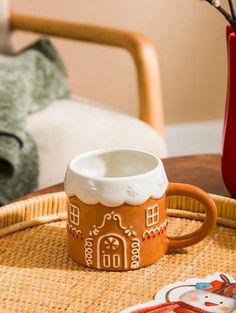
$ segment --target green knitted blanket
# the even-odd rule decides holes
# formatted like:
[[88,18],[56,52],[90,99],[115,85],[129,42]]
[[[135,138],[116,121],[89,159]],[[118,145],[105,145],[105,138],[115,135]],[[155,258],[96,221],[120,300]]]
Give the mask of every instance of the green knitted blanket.
[[47,106],[55,99],[67,97],[69,93],[69,89],[63,65],[56,51],[49,39],[43,38],[19,53],[12,56],[0,55],[0,203],[4,204],[14,199],[32,191],[37,188],[39,167],[38,169],[38,161],[37,148],[31,136],[26,130],[26,116]]

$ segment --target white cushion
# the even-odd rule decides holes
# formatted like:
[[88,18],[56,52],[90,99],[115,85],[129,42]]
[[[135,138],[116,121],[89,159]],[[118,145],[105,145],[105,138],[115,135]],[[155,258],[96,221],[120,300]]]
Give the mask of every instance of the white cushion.
[[45,109],[29,116],[27,122],[27,127],[37,144],[39,156],[40,170],[39,186],[40,188],[55,184],[63,181],[67,166],[71,158],[80,153],[94,149],[114,147],[131,148],[142,150],[161,157],[166,157],[166,146],[164,140],[158,133],[145,123],[135,118],[114,111],[97,104],[91,102],[86,99],[77,97],[63,100],[58,100]]

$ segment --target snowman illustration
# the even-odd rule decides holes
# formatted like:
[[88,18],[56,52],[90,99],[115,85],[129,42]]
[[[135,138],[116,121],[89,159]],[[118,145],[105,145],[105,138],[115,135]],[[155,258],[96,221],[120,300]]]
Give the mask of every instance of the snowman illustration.
[[222,273],[216,273],[212,276],[208,276],[204,281],[194,279],[190,279],[184,282],[168,285],[156,294],[155,299],[146,303],[131,307],[121,312],[122,313],[196,313],[206,313],[210,312],[215,313],[236,313],[236,282],[230,277]]

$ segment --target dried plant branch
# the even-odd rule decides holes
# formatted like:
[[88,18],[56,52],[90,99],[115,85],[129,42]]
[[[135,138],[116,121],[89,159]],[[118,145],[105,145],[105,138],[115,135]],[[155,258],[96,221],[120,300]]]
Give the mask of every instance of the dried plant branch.
[[233,20],[236,20],[235,9],[234,8],[233,1],[232,0],[228,0],[231,13]]
[[[235,12],[234,7],[232,1],[233,0],[227,0],[229,1],[229,5],[231,10],[232,16],[221,6],[220,1],[221,0],[204,0],[207,2],[211,5],[215,7],[226,19],[229,22],[233,29],[236,34],[236,20],[234,16],[235,16]],[[231,6],[232,4],[232,8]]]

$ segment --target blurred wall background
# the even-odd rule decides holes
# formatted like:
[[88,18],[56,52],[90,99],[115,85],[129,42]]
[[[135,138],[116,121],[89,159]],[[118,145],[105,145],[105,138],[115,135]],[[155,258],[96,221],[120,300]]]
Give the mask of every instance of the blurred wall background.
[[[208,4],[198,0],[75,0],[11,0],[11,7],[17,11],[35,15],[127,29],[138,31],[146,35],[155,45],[159,59],[162,81],[165,118],[167,123],[173,123],[212,120],[223,118],[226,87],[226,64],[225,29],[225,21],[217,11]],[[73,91],[81,95],[101,101],[128,113],[137,115],[137,93],[135,79],[135,70],[128,53],[118,49],[96,46],[89,44],[76,43],[55,39],[54,41],[60,50],[70,74],[70,78]],[[15,33],[12,37],[17,48],[21,47],[33,39],[33,35]]]

